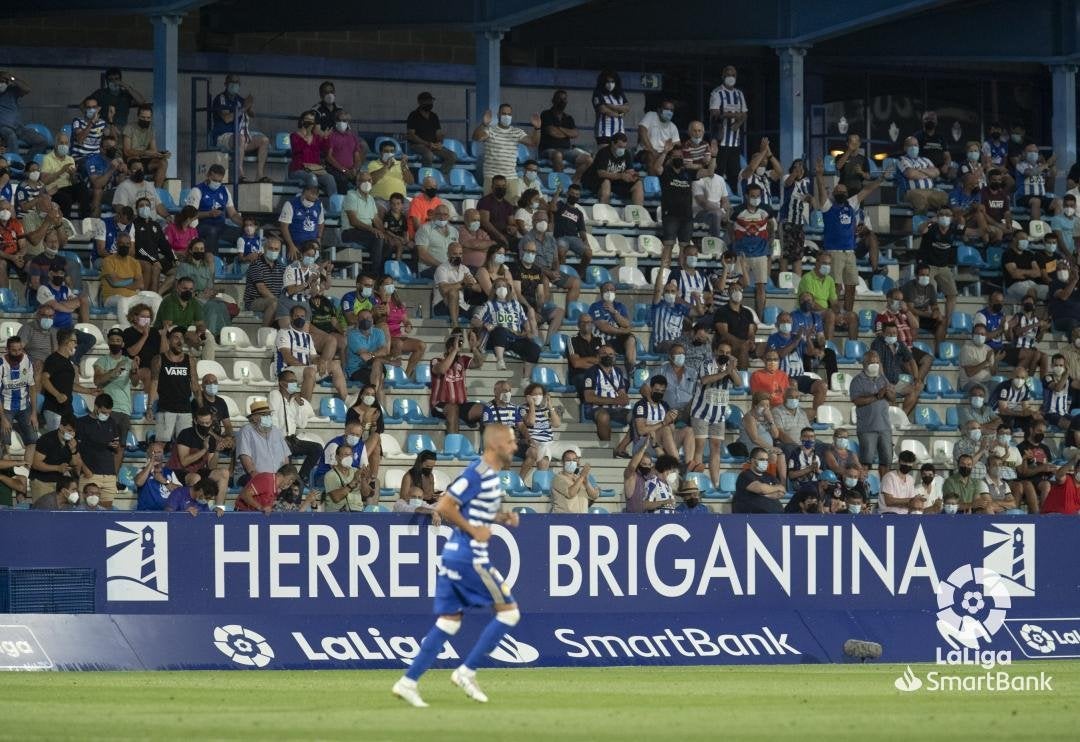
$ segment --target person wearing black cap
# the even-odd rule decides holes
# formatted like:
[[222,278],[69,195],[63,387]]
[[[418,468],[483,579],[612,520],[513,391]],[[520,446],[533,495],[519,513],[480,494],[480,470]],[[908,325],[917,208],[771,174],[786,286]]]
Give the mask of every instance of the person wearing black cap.
[[420,156],[425,167],[432,167],[436,155],[441,162],[440,169],[444,176],[449,179],[451,170],[458,159],[455,154],[443,145],[443,134],[439,117],[433,110],[434,97],[427,91],[418,94],[418,108],[409,114],[406,124],[407,130],[406,137],[411,147],[412,152]]

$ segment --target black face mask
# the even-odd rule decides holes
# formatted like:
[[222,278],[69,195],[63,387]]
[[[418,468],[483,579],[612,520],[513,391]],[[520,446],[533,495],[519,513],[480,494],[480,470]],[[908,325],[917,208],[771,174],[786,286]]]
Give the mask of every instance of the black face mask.
[[811,514],[815,514],[821,512],[820,504],[815,501],[808,503],[805,507],[804,512]]
[[1033,443],[1041,443],[1044,438],[1044,434],[1040,433],[1032,433],[1031,439]]
[[991,131],[990,134],[990,138],[993,139],[1000,139],[1002,135],[1002,132],[998,131]]
[[673,168],[677,170],[681,170],[684,166],[684,162],[683,158],[674,158],[671,162]]
[[716,359],[719,366],[725,366],[729,361],[729,356],[725,354],[720,354],[722,355],[718,355]]
[[637,467],[637,473],[643,477],[648,477],[652,471],[652,467]]
[[566,203],[571,206],[577,204],[579,200],[579,197],[575,195],[568,195],[566,199]]
[[900,473],[905,475],[910,473],[913,467],[909,464],[905,464],[901,463],[899,466]]
[[148,121],[140,120],[138,122],[138,126],[143,129],[148,129],[151,125],[152,122]]
[[433,103],[424,103],[419,106],[419,110],[429,112],[433,110]]
[[55,286],[61,286],[64,282],[65,276],[50,275],[50,282]]
[[306,322],[306,318],[302,317],[296,317],[291,320],[291,325],[296,329],[300,330],[305,326]]
[[193,261],[202,261],[205,255],[205,252],[193,252],[190,254]]
[[438,193],[437,188],[425,188],[423,191],[425,195],[429,198],[434,198]]
[[143,171],[140,170],[131,172],[130,176],[130,180],[135,183],[139,183],[143,182],[145,177]]
[[455,267],[461,265],[462,260],[461,257],[450,257],[448,261],[450,265],[455,266]]
[[130,247],[126,245],[122,246],[117,246],[117,254],[122,257],[127,257],[130,253]]
[[563,111],[567,106],[567,100],[561,99],[557,99],[553,104],[553,108],[558,111]]
[[996,303],[991,305],[991,309],[993,313],[997,314],[1002,312],[1003,308],[1003,303]]
[[812,309],[812,302],[806,301],[802,301],[804,302],[800,302],[800,310],[804,312],[810,312]]
[[684,501],[688,508],[695,508],[700,502],[700,500],[693,498],[685,498]]
[[694,339],[691,343],[695,346],[699,346],[704,345],[706,341],[701,339]]
[[118,147],[111,147],[103,151],[107,159],[115,159],[118,155]]
[[6,168],[0,168],[0,177],[7,176],[8,176],[10,172],[9,168],[4,167]]
[[1004,185],[1003,181],[990,181],[989,186],[992,190],[1000,190]]
[[936,129],[936,124],[924,124],[924,131],[929,134],[933,134]]
[[180,291],[178,295],[181,301],[189,301],[193,296],[193,292],[189,290],[190,291]]
[[110,344],[109,347],[110,353],[113,355],[120,355],[124,349],[124,345],[114,345]]
[[358,320],[358,329],[365,331],[370,330],[373,324],[371,320]]
[[1034,311],[1034,304],[1024,304],[1023,309],[1025,313],[1030,313]]
[[197,425],[196,429],[199,435],[204,436],[208,435],[211,430],[211,426],[205,425]]
[[934,478],[934,474],[923,474],[922,479],[923,483],[928,484],[932,482]]
[[658,403],[663,401],[664,397],[664,392],[652,392],[651,397],[652,401]]
[[506,196],[507,190],[504,186],[499,188],[493,188],[492,193],[497,199],[501,199]]
[[615,361],[614,357],[609,356],[605,356],[600,358],[600,364],[605,367],[610,367],[614,366]]

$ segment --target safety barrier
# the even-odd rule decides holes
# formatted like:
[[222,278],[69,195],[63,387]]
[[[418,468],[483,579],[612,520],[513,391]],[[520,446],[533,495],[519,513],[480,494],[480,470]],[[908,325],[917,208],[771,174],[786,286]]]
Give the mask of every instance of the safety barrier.
[[[1077,525],[1070,519],[1050,517],[730,516],[525,517],[517,530],[495,527],[491,552],[526,616],[491,657],[506,666],[851,662],[842,646],[849,637],[880,643],[887,661],[959,663],[1080,656],[1080,568],[1072,557]],[[438,551],[449,530],[407,515],[243,516],[6,512],[0,514],[0,566],[10,570],[93,570],[96,615],[0,614],[0,667],[65,669],[286,668],[400,668],[414,655],[430,624]],[[444,650],[441,662],[449,666],[468,649],[484,621],[467,615],[464,628]]]

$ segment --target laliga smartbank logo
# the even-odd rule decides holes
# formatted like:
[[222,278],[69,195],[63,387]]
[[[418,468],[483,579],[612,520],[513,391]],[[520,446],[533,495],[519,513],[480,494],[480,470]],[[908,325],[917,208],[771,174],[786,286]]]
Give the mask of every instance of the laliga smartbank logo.
[[[1015,674],[999,668],[1012,666],[1012,652],[1008,650],[995,650],[988,648],[993,638],[1006,624],[1006,613],[1012,606],[1010,591],[1025,587],[1022,582],[1004,577],[990,569],[961,565],[939,585],[937,596],[937,629],[948,646],[936,648],[935,660],[936,666],[949,668],[976,667],[985,671],[980,674],[951,674],[942,670],[931,670],[922,678],[908,666],[903,674],[894,681],[894,687],[903,692],[914,692],[924,689],[931,692],[946,692],[1052,691],[1052,677],[1043,672],[1026,675]],[[1037,626],[1025,626],[1031,646],[1044,645],[1053,639]]]

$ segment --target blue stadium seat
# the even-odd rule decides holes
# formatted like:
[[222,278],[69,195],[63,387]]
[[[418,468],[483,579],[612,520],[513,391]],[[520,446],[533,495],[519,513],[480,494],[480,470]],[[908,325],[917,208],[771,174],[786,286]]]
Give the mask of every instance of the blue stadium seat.
[[274,134],[271,146],[270,154],[278,156],[283,156],[291,153],[291,149],[290,132],[280,131]]
[[1038,375],[1028,377],[1028,386],[1033,399],[1042,399],[1044,390],[1042,380]]
[[132,393],[132,407],[131,418],[136,421],[141,419],[145,416],[147,407],[148,395],[146,391],[136,391]]
[[522,165],[527,161],[533,158],[528,147],[524,144],[518,142],[517,149],[517,164]]
[[533,473],[532,477],[531,488],[534,493],[542,495],[547,495],[550,493],[552,481],[554,476],[551,469],[536,469]]
[[446,149],[454,153],[459,164],[473,164],[477,159],[471,155],[466,149],[462,141],[452,138],[444,138],[442,143]]
[[700,491],[702,496],[715,496],[720,493],[713,487],[709,474],[702,472],[687,472],[685,476],[685,480],[694,482]]
[[532,372],[531,381],[542,385],[550,392],[563,393],[567,393],[576,391],[575,387],[571,385],[563,384],[557,371],[547,366],[535,365]]
[[321,400],[320,405],[319,416],[328,418],[337,423],[345,424],[347,412],[345,404],[342,400],[335,397],[328,397],[324,396]]
[[478,194],[482,193],[482,188],[476,179],[472,171],[467,170],[463,168],[456,167],[451,170],[450,177],[450,185],[453,191],[461,193]]
[[379,153],[384,142],[391,142],[395,147],[395,157],[400,157],[404,154],[400,144],[394,137],[386,136],[378,136],[375,140],[372,152]]
[[957,343],[950,341],[944,341],[939,344],[939,351],[937,357],[938,360],[947,365],[958,365],[959,361],[959,355],[960,349]]
[[589,514],[606,515],[611,513],[607,508],[597,505],[593,505],[589,507],[588,512]]
[[587,268],[583,285],[586,288],[596,288],[604,283],[612,280],[608,270],[602,266],[592,264]]
[[9,151],[4,154],[4,157],[8,162],[10,169],[20,174],[26,167],[26,163],[22,155],[16,152]]
[[741,408],[736,405],[732,405],[731,404],[727,422],[727,427],[734,430],[740,426],[743,418],[743,412]]
[[515,514],[522,515],[536,514],[536,510],[534,508],[527,506],[516,506],[511,509]]
[[214,255],[215,273],[215,280],[225,280],[228,276],[227,270],[224,261],[220,255]]
[[641,386],[647,382],[650,377],[650,372],[648,368],[644,367],[638,367],[634,369],[630,385],[630,390],[633,392],[640,390]]
[[877,496],[880,492],[880,476],[875,472],[870,472],[867,476],[867,484],[871,495]]
[[417,181],[421,183],[428,177],[432,177],[441,191],[447,189],[448,184],[442,172],[432,167],[422,167],[418,169]]
[[661,193],[660,181],[658,176],[649,175],[644,178],[643,185],[645,198],[650,199],[659,197]]
[[393,405],[393,416],[414,424],[423,425],[428,425],[439,424],[441,421],[437,418],[424,415],[419,406],[418,402],[413,399],[399,398],[394,400]]
[[763,324],[775,326],[780,312],[780,307],[775,305],[766,305],[761,319]]
[[951,317],[948,332],[951,334],[970,334],[973,328],[971,315],[961,311],[954,311]]
[[717,491],[713,494],[707,495],[710,497],[724,496],[729,497],[734,493],[739,473],[730,471],[721,472],[720,485]]
[[639,337],[635,336],[634,338],[637,351],[637,359],[639,362],[654,363],[659,363],[665,360],[665,355],[650,352],[646,349]]
[[876,312],[872,309],[863,309],[858,312],[859,326],[860,332],[870,332],[873,328],[874,321],[876,317]]
[[437,455],[438,460],[472,460],[478,457],[478,455],[469,439],[465,435],[454,433],[447,433],[444,439],[442,450]]
[[929,355],[934,358],[934,352],[931,345],[925,341],[917,340],[913,342],[913,348],[916,348]]
[[390,508],[379,504],[370,504],[372,505],[367,505],[363,508],[363,512],[370,513],[388,513],[392,512]]
[[[589,305],[581,301],[573,301],[575,302],[570,302],[567,308],[567,320],[570,322],[576,322],[580,315],[588,312]],[[2,292],[5,290],[0,288],[0,308],[3,308]]]
[[121,466],[117,476],[118,482],[132,492],[136,492],[138,488],[135,483],[135,476],[138,472],[138,468],[126,464]]
[[863,358],[867,352],[867,344],[858,340],[845,340],[843,357],[846,362],[857,362],[861,363]]
[[430,387],[432,381],[431,374],[431,367],[429,362],[425,362],[418,364],[414,372],[414,381],[427,387]]
[[835,156],[831,154],[827,154],[823,156],[824,175],[828,176],[837,174]]
[[914,420],[916,424],[921,425],[932,431],[941,431],[944,426],[937,411],[933,408],[925,405],[919,405],[915,408],[914,415]]
[[945,425],[950,428],[959,429],[958,411],[956,406],[949,406],[946,410]]
[[533,496],[533,494],[524,484],[517,472],[508,470],[503,470],[499,472],[499,479],[504,491],[511,496]]
[[415,275],[405,262],[394,260],[386,260],[384,263],[384,273],[390,276],[397,283],[404,285],[431,285],[431,279],[423,278]]
[[967,266],[981,269],[988,266],[976,248],[965,244],[959,244],[957,248],[957,257],[959,266]]
[[963,399],[966,395],[962,392],[957,392],[952,386],[950,381],[944,376],[940,374],[929,374],[926,380],[925,390],[921,396],[930,398],[953,399]]
[[560,190],[564,195],[570,187],[572,180],[569,174],[560,172],[552,172],[548,174],[547,188],[552,191],[561,186]]
[[992,246],[987,248],[987,266],[982,273],[982,277],[1001,277],[1003,269],[1003,257],[1005,248],[1000,246]]
[[72,405],[73,411],[76,417],[84,417],[90,413],[83,395],[78,393],[72,393]]
[[423,389],[426,385],[409,379],[401,367],[388,364],[384,366],[384,372],[385,384],[387,388],[400,390],[407,389]]
[[564,358],[569,345],[569,341],[566,335],[562,333],[553,333],[549,339],[548,348],[541,353],[541,359],[548,360],[556,360]]
[[638,303],[634,307],[634,314],[631,320],[632,327],[647,327],[651,320],[652,307],[648,304]]
[[436,454],[439,450],[429,433],[410,433],[406,436],[404,452],[412,455],[416,455],[424,451],[430,451]]
[[47,147],[51,149],[54,145],[54,140],[52,132],[48,127],[41,123],[33,122],[25,124],[26,128],[34,131],[40,135],[45,141]]
[[339,193],[330,197],[327,212],[326,211],[327,216],[334,218],[338,218],[342,216],[343,203],[344,199],[344,195]]
[[895,286],[895,282],[890,277],[876,274],[872,277],[871,284],[871,291],[886,293],[892,290]]

